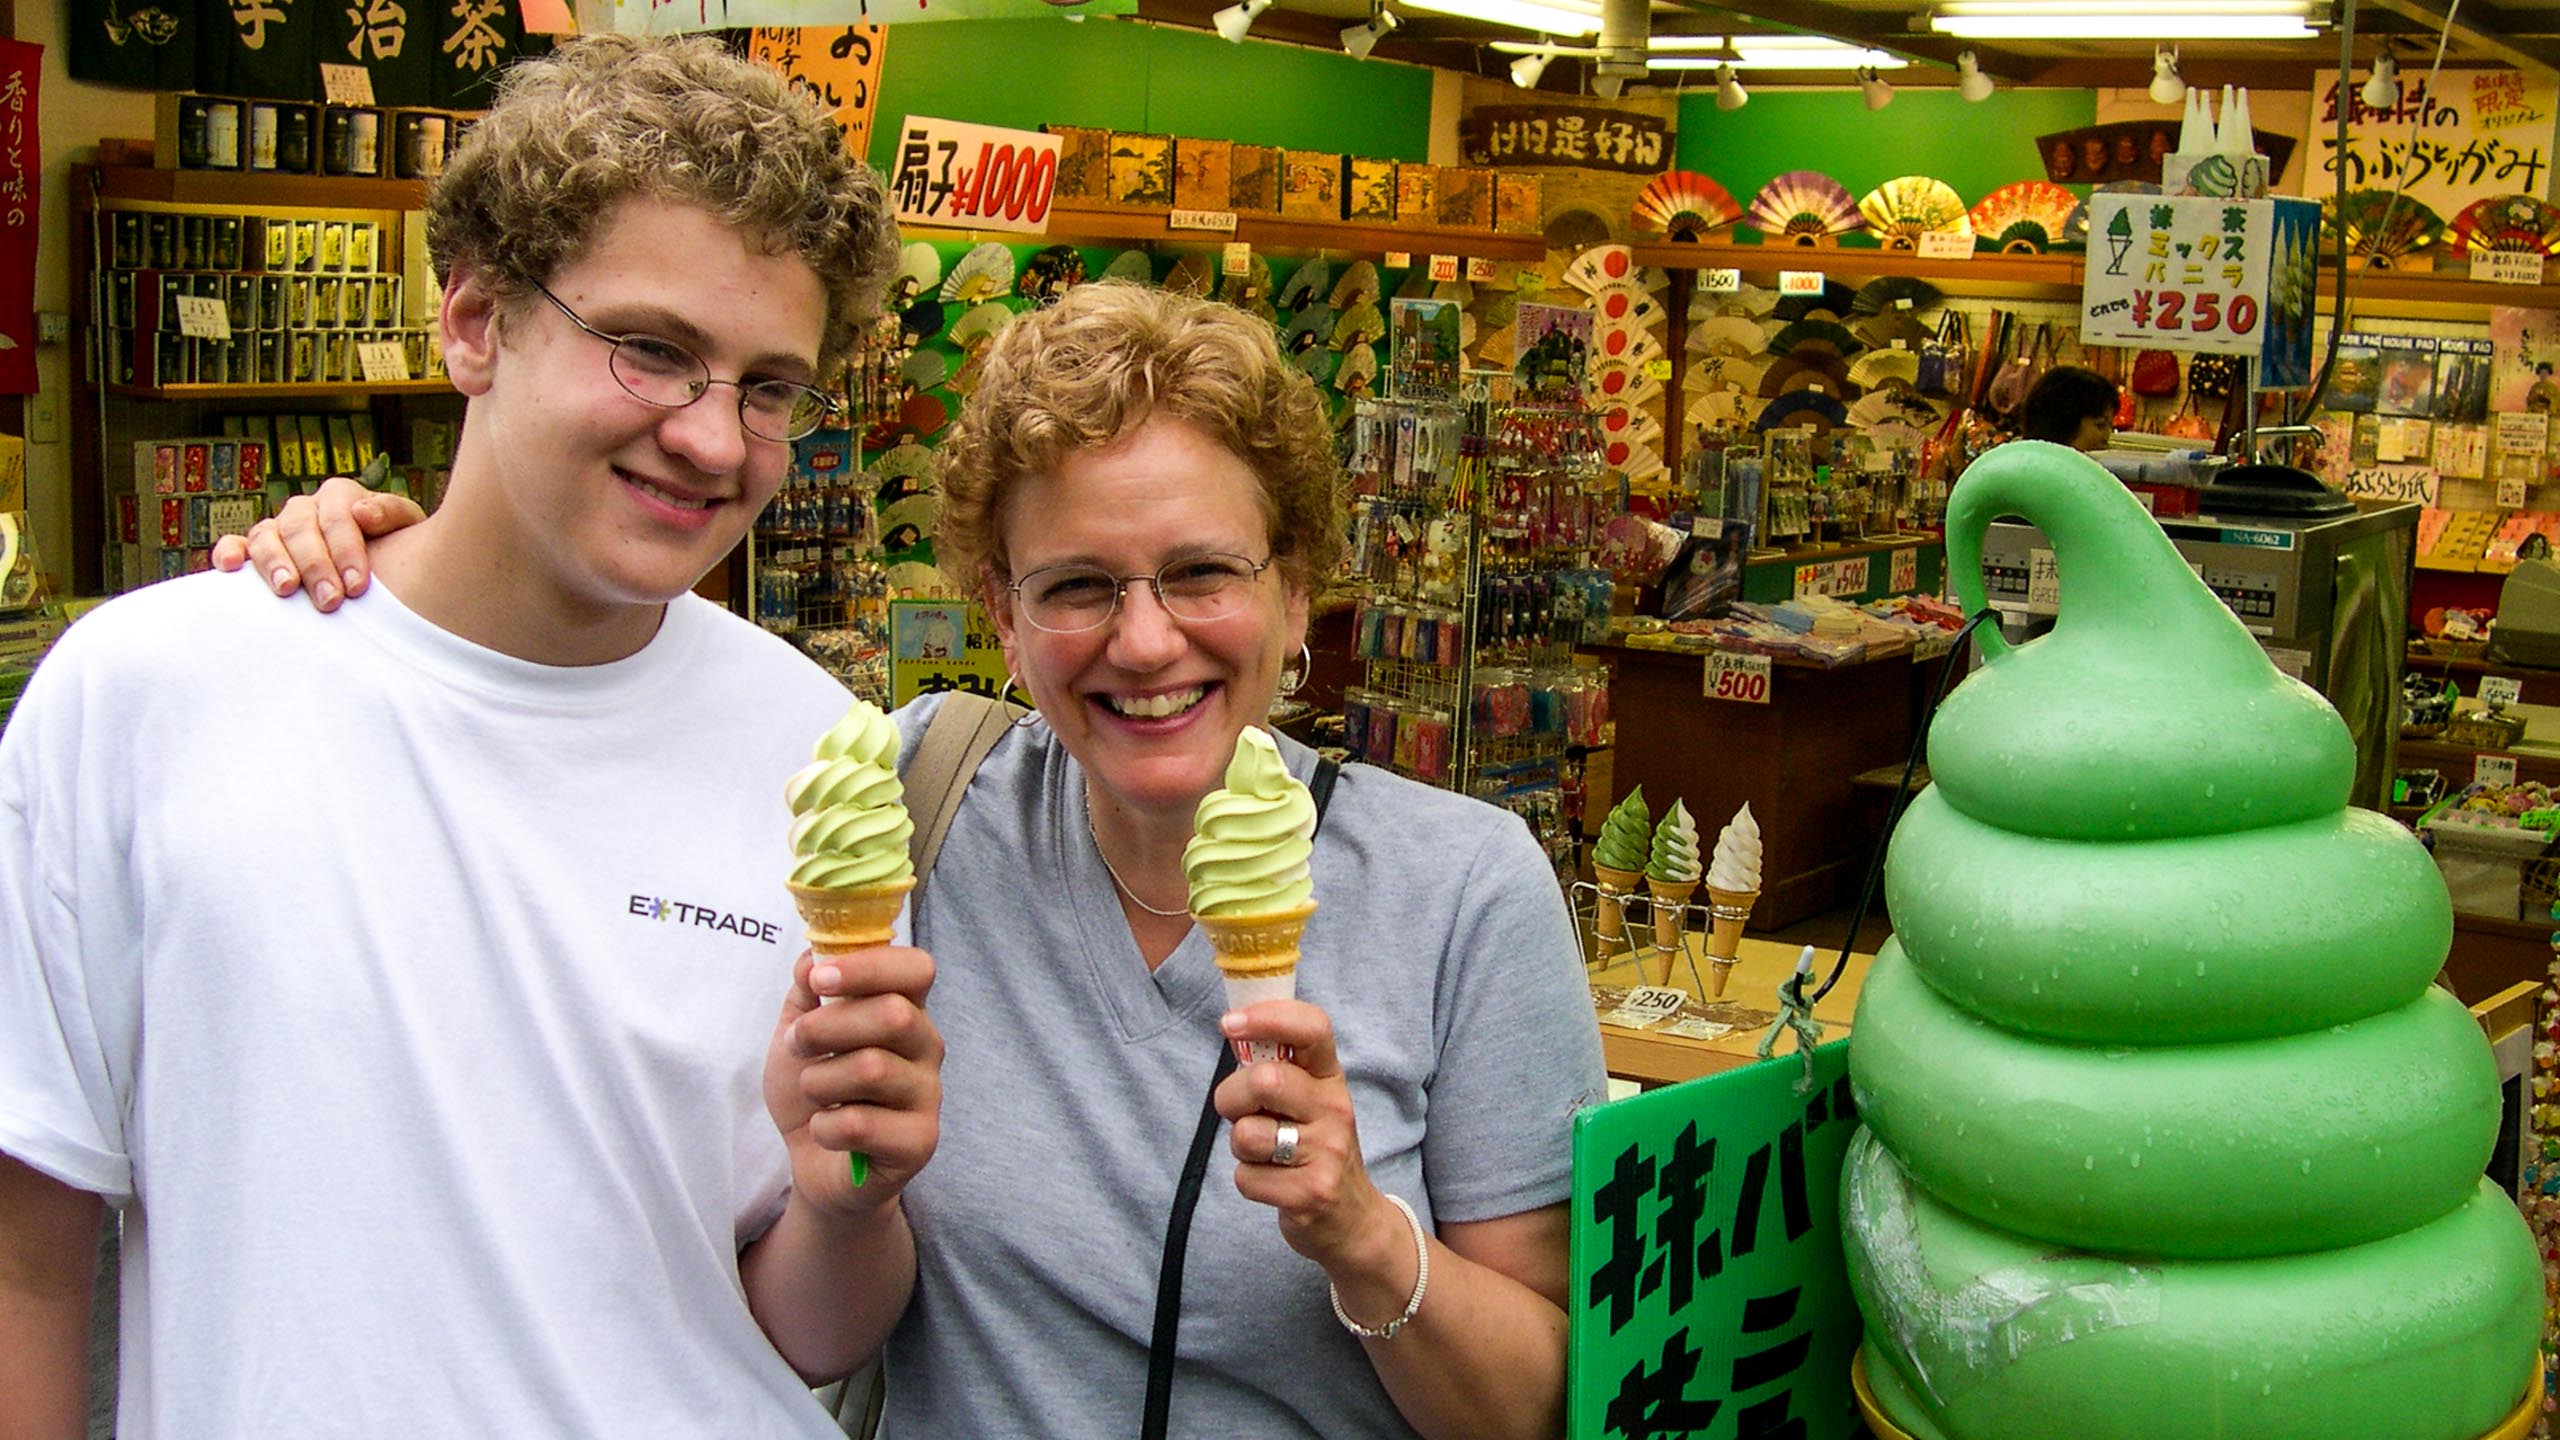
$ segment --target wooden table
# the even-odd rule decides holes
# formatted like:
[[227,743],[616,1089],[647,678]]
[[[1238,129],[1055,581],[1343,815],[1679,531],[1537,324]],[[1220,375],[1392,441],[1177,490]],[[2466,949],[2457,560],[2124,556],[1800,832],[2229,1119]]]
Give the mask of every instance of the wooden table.
[[[1688,964],[1679,957],[1657,957],[1648,946],[1607,967],[1591,969],[1590,979],[1601,1014],[1615,1007],[1615,995],[1638,983],[1666,983],[1694,997],[1681,1016],[1734,1026],[1729,1033],[1703,1039],[1601,1025],[1608,1074],[1652,1088],[1755,1063],[1757,1045],[1776,1015],[1778,987],[1792,974],[1802,947],[1745,938],[1721,998],[1701,1001]],[[1815,1006],[1815,1018],[1823,1022],[1825,1042],[1845,1036],[1872,956],[1853,953],[1839,983]],[[1703,936],[1693,931],[1685,936],[1689,960],[1695,960],[1698,976],[1712,986],[1712,970],[1700,951]],[[1814,984],[1827,974],[1837,953],[1816,953]],[[1660,960],[1673,959],[1671,978],[1660,982]],[[1781,1037],[1778,1054],[1792,1054],[1793,1037]]]

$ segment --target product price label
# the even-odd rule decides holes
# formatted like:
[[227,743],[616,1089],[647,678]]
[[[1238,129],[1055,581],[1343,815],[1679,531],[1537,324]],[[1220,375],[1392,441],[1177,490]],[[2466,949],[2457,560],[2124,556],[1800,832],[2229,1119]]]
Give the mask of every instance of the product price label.
[[1672,377],[1673,366],[1669,358],[1658,358],[1644,362],[1642,369],[1647,377],[1658,382],[1668,382]]
[[227,305],[223,299],[214,297],[174,296],[178,308],[179,334],[187,337],[214,340],[229,340],[232,334],[228,321]]
[[1917,240],[1917,254],[1922,259],[1945,260],[1970,260],[1976,253],[1975,236],[1968,231],[1936,230],[1922,233]]
[[1797,566],[1794,573],[1793,596],[1800,597],[1817,595],[1830,596],[1857,596],[1865,593],[1871,582],[1870,556],[1858,556],[1849,559]]
[[2502,509],[2522,509],[2527,503],[2527,483],[2521,476],[2498,479],[2497,484],[2496,505]]
[[1410,269],[1412,265],[1412,257],[1410,252],[1390,251],[1385,253],[1383,260],[1386,268],[1399,270]]
[[1771,666],[1768,656],[1715,651],[1707,659],[1704,675],[1704,694],[1710,698],[1757,704],[1768,704],[1771,678]]
[[1233,233],[1237,230],[1237,215],[1232,212],[1175,209],[1168,212],[1167,229],[1175,230]]
[[1489,282],[1495,279],[1497,272],[1495,262],[1486,257],[1468,257],[1466,261],[1466,278],[1471,284]]
[[1917,548],[1906,548],[1892,552],[1889,585],[1890,590],[1896,593],[1907,593],[1917,589]]
[[324,100],[331,105],[358,106],[373,106],[376,102],[374,89],[368,68],[361,65],[322,63],[319,67],[323,84]]
[[1738,293],[1741,287],[1741,273],[1738,269],[1724,268],[1698,270],[1696,280],[1696,289],[1699,293],[1714,294]]
[[2540,455],[2547,446],[2550,417],[2544,413],[2532,411],[2500,411],[2493,418],[2496,449],[2501,456]]
[[2478,685],[2478,698],[2486,705],[2493,709],[2502,709],[2519,701],[2521,692],[2521,682],[2513,677],[2483,676]]
[[2031,609],[2048,609],[2059,608],[2059,574],[2054,552],[2044,549],[2032,549],[2030,555],[2028,604]]
[[1602,1023],[1621,1028],[1650,1029],[1679,1014],[1687,1001],[1686,993],[1678,989],[1645,985],[1631,989],[1615,1008],[1599,1017]]
[[2529,251],[2474,251],[2471,255],[2470,278],[2476,281],[2514,285],[2535,286],[2544,283],[2545,257],[2540,253]]
[[1460,276],[1459,256],[1450,254],[1433,254],[1428,261],[1428,278],[1435,283],[1448,283],[1457,281]]
[[1821,296],[1825,287],[1825,273],[1818,271],[1803,271],[1781,270],[1778,277],[1779,283],[1778,288],[1781,296]]
[[1724,523],[1719,517],[1694,517],[1691,523],[1691,533],[1694,538],[1720,539],[1723,533]]
[[2476,757],[2473,778],[2474,783],[2495,787],[2511,787],[2515,784],[2517,763],[2514,756],[2501,754],[2481,754]]
[[1054,191],[1060,143],[1058,136],[910,115],[901,135],[892,194],[898,219],[911,224],[1042,233]]
[[1249,242],[1230,242],[1223,247],[1221,269],[1221,275],[1236,275],[1250,273],[1252,258],[1252,250]]
[[357,355],[362,377],[366,383],[381,383],[411,380],[403,344],[399,341],[368,341],[357,344]]

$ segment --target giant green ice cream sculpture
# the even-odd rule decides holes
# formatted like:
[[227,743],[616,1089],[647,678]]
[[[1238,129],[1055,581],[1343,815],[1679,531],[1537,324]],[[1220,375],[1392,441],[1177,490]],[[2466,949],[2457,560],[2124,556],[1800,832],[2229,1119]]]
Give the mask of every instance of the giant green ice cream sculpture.
[[1850,1272],[1866,1325],[1865,1372],[1885,1416],[1921,1440],[2477,1440],[2515,1411],[2535,1373],[2541,1278],[2530,1234],[2512,1205],[2481,1176],[2499,1125],[2495,1069],[2481,1032],[2455,998],[2430,986],[2452,929],[2446,890],[2418,842],[2386,818],[2345,806],[2355,762],[2345,726],[2313,690],[2280,674],[2121,485],[2073,450],[2027,441],[1998,448],[1967,471],[1947,509],[1948,563],[1967,611],[1981,609],[1981,539],[1994,517],[2021,515],[2048,536],[2061,574],[2061,613],[2051,634],[2014,648],[1981,631],[1986,663],[1940,707],[1930,731],[1931,785],[1898,824],[1886,880],[1895,937],[1881,948],[1856,1011],[1850,1073],[1864,1123],[1843,1176],[1843,1217]]

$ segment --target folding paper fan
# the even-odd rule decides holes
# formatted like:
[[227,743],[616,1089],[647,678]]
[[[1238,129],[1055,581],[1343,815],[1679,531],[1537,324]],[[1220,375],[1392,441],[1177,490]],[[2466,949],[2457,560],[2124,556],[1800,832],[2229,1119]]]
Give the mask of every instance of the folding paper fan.
[[1870,229],[1881,237],[1888,248],[1913,249],[1920,234],[1955,230],[1970,233],[1965,207],[1956,192],[1944,182],[1931,177],[1910,174],[1883,183],[1857,203]]
[[1704,396],[1697,405],[1684,409],[1684,418],[1694,425],[1708,425],[1739,427],[1751,423],[1761,405],[1760,401],[1735,390],[1720,390]]
[[1281,349],[1293,353],[1312,348],[1323,348],[1337,321],[1337,313],[1329,306],[1319,302],[1309,305],[1298,313],[1282,333]]
[[909,396],[901,406],[898,418],[899,424],[921,436],[930,436],[939,432],[949,421],[948,407],[937,397],[927,394]]
[[1602,409],[1598,418],[1603,439],[1624,439],[1640,445],[1655,447],[1661,443],[1662,429],[1660,419],[1642,408],[1619,403]]
[[2080,205],[2077,195],[2049,181],[2029,180],[2002,186],[1981,198],[1967,215],[1975,235],[2000,251],[2037,254],[2065,241],[2070,218]]
[[1342,365],[1333,378],[1334,387],[1346,394],[1355,395],[1366,393],[1375,388],[1381,366],[1376,351],[1368,342],[1349,347],[1344,354]]
[[1291,358],[1293,363],[1319,385],[1328,384],[1342,363],[1342,353],[1322,346],[1316,346],[1300,352]]
[[1612,284],[1592,295],[1590,306],[1596,324],[1650,326],[1662,317],[1662,305],[1652,296],[1633,284]]
[[1724,389],[1757,394],[1767,367],[1754,357],[1711,356],[1691,360],[1684,378],[1684,389],[1689,393],[1705,394]]
[[1837,322],[1806,318],[1787,325],[1771,338],[1767,347],[1772,354],[1789,355],[1801,345],[1810,342],[1825,344],[1837,357],[1852,355],[1865,348],[1853,332]]
[[1646,405],[1658,402],[1663,392],[1662,384],[1633,364],[1616,361],[1601,361],[1593,365],[1586,379],[1586,395],[1595,403],[1611,402],[1635,405]]
[[1850,364],[1847,377],[1850,382],[1865,389],[1872,390],[1891,381],[1910,383],[1916,382],[1919,358],[1915,351],[1887,349],[1871,351],[1860,355]]
[[1338,351],[1373,342],[1384,337],[1387,332],[1385,321],[1374,301],[1362,300],[1339,312],[1339,317],[1329,339],[1330,346]]
[[1931,309],[1942,303],[1944,294],[1933,283],[1917,277],[1889,276],[1873,280],[1858,289],[1851,305],[1851,312],[1861,315],[1874,315],[1886,312]]
[[985,242],[970,249],[945,277],[940,293],[942,300],[973,303],[1004,294],[1012,289],[1015,273],[1014,257],[1007,247],[997,242]]
[[1432,286],[1426,265],[1415,265],[1403,271],[1393,298],[1413,299],[1430,298]]
[[1846,376],[1846,366],[1836,361],[1784,358],[1768,365],[1755,389],[1764,398],[1774,398],[1792,391],[1809,390],[1845,397],[1850,389]]
[[1815,294],[1781,297],[1769,313],[1771,318],[1789,322],[1801,320],[1817,313],[1833,320],[1839,320],[1853,313],[1857,292],[1856,288],[1841,281],[1826,279],[1820,292]]
[[1639,269],[1628,246],[1612,244],[1585,250],[1566,266],[1563,275],[1564,283],[1589,295],[1611,282],[1636,280]]
[[1331,284],[1331,266],[1319,255],[1309,259],[1299,266],[1275,297],[1275,305],[1284,310],[1294,310],[1314,302],[1326,294]]
[[1039,305],[1051,304],[1070,287],[1083,281],[1086,273],[1083,257],[1073,246],[1061,244],[1042,248],[1024,262],[1016,283],[1017,293]]
[[1231,271],[1221,277],[1218,294],[1220,300],[1231,305],[1249,309],[1266,304],[1274,288],[1273,273],[1267,259],[1259,253],[1251,253],[1244,269]]
[[1757,323],[1739,316],[1720,316],[1691,326],[1686,346],[1693,354],[1706,355],[1719,354],[1740,356],[1758,353],[1764,348],[1766,336]]
[[1179,257],[1162,282],[1162,288],[1168,291],[1198,297],[1207,297],[1212,291],[1216,282],[1216,264],[1211,256],[1190,252]]
[[1145,252],[1134,248],[1121,251],[1103,271],[1101,276],[1102,280],[1131,281],[1142,284],[1151,283],[1154,277],[1151,257]]
[[919,295],[924,294],[941,281],[943,273],[941,255],[929,242],[915,241],[901,246],[899,262],[886,304],[892,307],[902,307]]
[[1664,357],[1660,343],[1648,331],[1622,328],[1595,332],[1591,349],[1592,358],[1616,359],[1639,365]]
[[2455,254],[2469,254],[2478,251],[2560,254],[2560,209],[2529,194],[2510,194],[2483,198],[2465,207],[2451,225],[2451,246]]
[[1893,348],[1898,342],[1902,347],[1916,350],[1928,341],[1933,332],[1909,310],[1892,309],[1862,317],[1850,325],[1852,330],[1868,348]]
[[910,353],[900,366],[899,373],[902,380],[917,390],[928,390],[944,385],[950,374],[947,357],[940,350],[920,349]]
[[1517,293],[1490,292],[1465,308],[1465,313],[1486,326],[1497,329],[1509,327],[1515,322],[1520,298]]
[[2331,235],[2343,235],[2348,251],[2364,257],[2373,268],[2391,268],[2408,254],[2434,244],[2444,233],[2443,221],[2424,204],[2390,191],[2368,188],[2348,192],[2343,198],[2332,197],[2323,201],[2325,227]]
[[1655,177],[1638,193],[1631,216],[1636,229],[1691,242],[1742,217],[1742,208],[1724,187],[1708,176],[1694,171],[1672,170]]
[[1867,222],[1856,202],[1838,181],[1819,171],[1797,169],[1774,177],[1755,195],[1743,220],[1773,242],[1812,245],[1843,233],[1866,228]]
[[2064,242],[2071,245],[2086,246],[2089,235],[2089,208],[2085,200],[2076,204],[2071,214],[2066,218],[2063,235]]
[[1347,267],[1332,288],[1327,302],[1338,310],[1346,310],[1361,304],[1374,305],[1382,296],[1382,286],[1377,267],[1367,260],[1360,260]]
[[917,341],[930,339],[941,333],[947,317],[946,307],[940,301],[928,298],[910,303],[900,314],[900,327],[903,332]]
[[1842,400],[1818,391],[1803,390],[1786,393],[1771,399],[1761,411],[1753,426],[1760,431],[1807,426],[1823,431],[1848,423],[1846,405]]
[[1015,318],[1015,312],[1000,302],[989,301],[975,306],[952,325],[947,338],[965,350],[972,349],[991,339]]

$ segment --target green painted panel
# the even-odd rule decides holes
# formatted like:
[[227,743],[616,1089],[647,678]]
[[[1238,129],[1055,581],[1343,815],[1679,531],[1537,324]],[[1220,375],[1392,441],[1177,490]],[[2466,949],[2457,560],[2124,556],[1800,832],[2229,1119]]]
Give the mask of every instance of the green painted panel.
[[1050,123],[1217,138],[1411,161],[1427,160],[1432,80],[1426,69],[1249,40],[1234,46],[1214,36],[1099,18],[1086,20],[958,21],[896,28],[884,56],[881,103],[869,159],[885,172],[893,165],[901,121],[909,113],[1026,129]]
[[1745,205],[1773,175],[1800,168],[1827,172],[1858,197],[1887,180],[1909,174],[1931,175],[1949,183],[1969,205],[2000,185],[2044,176],[2035,136],[2094,123],[2096,96],[2092,90],[2001,90],[1982,103],[1967,103],[1951,90],[1902,90],[1885,110],[1869,112],[1855,88],[1837,91],[1755,92],[1741,110],[1720,111],[1710,91],[1683,96],[1679,114],[1678,165],[1711,175]]

